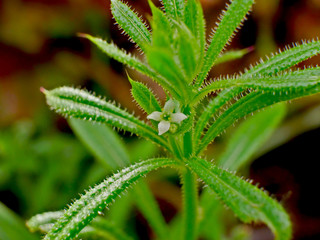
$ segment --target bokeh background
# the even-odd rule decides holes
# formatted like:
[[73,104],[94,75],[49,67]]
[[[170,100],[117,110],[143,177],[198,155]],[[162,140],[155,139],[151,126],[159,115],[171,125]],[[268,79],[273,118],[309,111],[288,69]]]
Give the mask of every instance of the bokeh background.
[[[109,8],[110,2],[106,0],[0,0],[0,201],[23,219],[27,219],[36,213],[63,208],[84,189],[102,179],[106,174],[99,165],[73,134],[66,120],[51,112],[46,105],[44,97],[39,90],[40,86],[50,89],[64,85],[83,87],[114,100],[138,115],[145,117],[132,100],[129,83],[126,78],[125,68],[120,64],[106,57],[86,40],[77,37],[77,33],[82,32],[114,41],[118,46],[139,55],[134,45],[127,40],[114,24]],[[295,239],[320,239],[320,213],[319,180],[320,96],[317,95],[288,103],[288,115],[284,122],[255,157],[255,161],[241,173],[252,178],[276,197],[290,213],[295,227]],[[238,49],[254,46],[255,50],[239,60],[217,66],[211,72],[211,77],[235,73],[254,63],[267,54],[292,43],[317,38],[320,34],[320,0],[257,0],[253,12],[232,42],[229,48]],[[168,222],[181,207],[179,188],[177,179],[170,182],[150,182]],[[225,0],[202,0],[209,33],[225,4]],[[148,239],[153,235],[139,212],[133,209],[135,217],[133,228],[139,229],[140,239]],[[150,11],[146,0],[127,1],[147,19]],[[133,78],[145,82],[152,87],[163,101],[164,96],[159,87],[143,76],[131,70],[127,70]],[[252,226],[254,239],[273,239],[265,226]],[[207,153],[212,156],[220,152],[233,129],[230,129]],[[134,151],[137,147],[136,138],[122,135],[128,146]],[[320,57],[315,57],[298,66],[320,64]]]

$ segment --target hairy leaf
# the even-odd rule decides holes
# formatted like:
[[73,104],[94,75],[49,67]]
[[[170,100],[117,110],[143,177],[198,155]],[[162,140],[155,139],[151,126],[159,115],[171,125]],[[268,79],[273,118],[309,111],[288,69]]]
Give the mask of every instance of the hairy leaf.
[[228,127],[236,121],[241,118],[255,111],[279,102],[286,101],[318,93],[320,92],[320,85],[318,84],[316,85],[312,85],[308,87],[303,88],[291,89],[290,94],[286,93],[278,92],[264,92],[266,93],[254,92],[250,93],[229,107],[210,127],[207,132],[202,139],[197,149],[196,153],[198,154],[205,149],[208,144],[212,141]]
[[[108,239],[127,240],[133,239],[125,234],[122,230],[118,228],[112,223],[101,217],[97,217],[79,233],[79,238],[84,239],[90,239],[95,238],[110,240]],[[46,233],[51,230],[57,220],[63,216],[64,211],[58,211],[54,212],[47,212],[33,216],[30,220],[27,221],[27,225],[31,232],[39,231],[43,233]]]
[[257,113],[242,123],[228,141],[228,144],[225,150],[218,160],[220,166],[233,171],[237,170],[248,161],[255,152],[271,135],[277,126],[281,121],[284,117],[286,113],[286,108],[285,104],[280,103],[276,105],[268,108],[261,112]]
[[45,239],[61,239],[67,240],[72,239],[87,225],[97,216],[99,212],[106,208],[114,199],[141,177],[147,173],[158,168],[177,164],[177,162],[169,159],[161,158],[157,159],[151,159],[137,163],[129,167],[123,169],[119,172],[108,178],[101,183],[90,189],[78,200],[72,204],[64,214],[55,224],[51,231],[46,235]]
[[149,0],[149,4],[152,12],[152,47],[162,47],[171,48],[171,45],[170,45],[173,40],[173,34],[174,32],[172,28],[172,25],[167,17],[162,10],[161,10],[155,6],[151,0]]
[[[77,119],[70,119],[71,126],[77,135],[95,156],[101,161],[103,165],[109,169],[115,170],[129,165],[132,154],[127,153],[125,146],[119,137],[108,126],[95,124]],[[141,182],[140,184],[134,187],[133,195],[139,209],[150,224],[156,234],[162,238],[166,235],[166,224],[158,205],[147,185],[145,182]]]
[[252,75],[257,74],[270,75],[278,73],[307,59],[320,53],[320,41],[312,41],[310,42],[301,44],[296,46],[292,48],[288,48],[284,51],[274,55],[266,61],[253,67],[243,75]]
[[281,205],[267,195],[267,194],[256,187],[227,171],[219,168],[202,159],[199,158],[193,159],[188,162],[189,167],[216,193],[227,206],[231,208],[234,213],[244,222],[262,221],[268,225],[275,235],[277,240],[289,240],[291,237],[291,223],[289,217]]
[[195,76],[196,72],[195,72],[197,68],[199,59],[199,46],[197,41],[190,31],[184,24],[179,24],[181,25],[177,25],[178,34],[177,43],[178,47],[177,48],[177,53],[179,57],[179,61],[183,70],[184,75],[187,82],[188,83],[192,82]]
[[121,50],[115,45],[111,43],[107,43],[107,42],[99,38],[94,37],[87,34],[81,34],[80,36],[88,39],[89,40],[110,57],[130,67],[139,71],[147,76],[151,78],[165,89],[175,96],[178,95],[175,89],[170,82],[158,74],[147,65],[141,62],[141,61],[122,50]]
[[207,104],[199,118],[195,126],[194,137],[195,141],[194,142],[194,146],[197,146],[200,139],[202,133],[208,124],[210,120],[216,113],[220,108],[231,100],[238,94],[242,92],[242,89],[238,88],[229,88],[231,89],[226,89],[221,92],[213,99]]
[[234,87],[242,88],[243,90],[247,89],[251,89],[258,90],[262,92],[270,92],[287,94],[293,91],[294,89],[302,91],[309,87],[315,86],[320,84],[320,68],[311,68],[309,69],[301,70],[283,74],[274,76],[252,75],[246,75],[245,77],[241,77],[221,80],[212,82],[212,83],[203,89],[197,94],[196,99],[200,99],[204,96],[211,92],[216,90],[229,88]]
[[235,31],[240,25],[243,20],[254,2],[254,0],[233,0],[229,6],[227,7],[227,11],[223,12],[223,15],[221,21],[218,25],[213,36],[210,40],[210,44],[208,48],[206,53],[203,67],[198,77],[197,84],[198,86],[202,84],[202,82],[215,62],[217,58],[226,45],[232,37]]
[[178,100],[181,102],[186,101],[190,96],[189,90],[186,82],[182,76],[181,68],[175,60],[172,55],[169,49],[165,48],[150,48],[147,52],[147,56],[149,65],[161,75],[165,78],[174,86],[178,89],[179,95]]
[[47,212],[35,215],[26,222],[26,225],[32,233],[33,232],[39,231],[42,232],[47,232],[51,229],[53,225],[57,220],[58,219],[63,216],[64,212],[65,211],[55,211],[53,212]]
[[184,7],[184,0],[161,0],[164,7],[167,15],[172,18],[176,20],[177,20],[183,17]]
[[151,35],[146,25],[141,18],[140,18],[132,11],[128,5],[124,3],[120,0],[111,0],[111,10],[114,17],[116,21],[119,25],[129,36],[141,49],[143,49],[151,43]]
[[164,138],[158,135],[156,131],[149,126],[125,111],[112,104],[90,94],[86,91],[67,87],[62,87],[49,91],[42,89],[46,96],[48,105],[57,112],[65,116],[107,124],[108,124],[133,133],[151,140],[169,150],[169,148]]
[[198,46],[198,53],[199,55],[198,60],[199,58],[198,68],[202,67],[203,58],[205,50],[206,39],[206,35],[205,22],[202,7],[200,1],[196,0],[188,0],[185,7],[185,15],[184,19],[185,23],[188,27],[195,38],[197,42]]
[[149,114],[155,111],[161,111],[161,107],[157,99],[151,90],[146,86],[143,83],[137,82],[133,80],[128,76],[128,78],[130,82],[132,87],[131,91],[132,95],[137,103],[138,103],[147,114]]

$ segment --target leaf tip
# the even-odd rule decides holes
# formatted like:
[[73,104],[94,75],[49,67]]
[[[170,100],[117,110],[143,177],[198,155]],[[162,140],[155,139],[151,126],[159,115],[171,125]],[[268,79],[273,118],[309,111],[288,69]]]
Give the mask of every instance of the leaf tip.
[[77,33],[76,35],[77,37],[89,39],[90,35],[85,33]]
[[48,92],[44,87],[40,87],[40,92],[43,92],[41,93],[46,94]]

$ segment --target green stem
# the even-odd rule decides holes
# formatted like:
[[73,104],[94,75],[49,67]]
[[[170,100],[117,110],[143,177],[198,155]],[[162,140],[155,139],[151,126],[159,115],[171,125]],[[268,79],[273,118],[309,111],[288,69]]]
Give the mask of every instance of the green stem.
[[181,143],[181,137],[179,136],[169,136],[169,144],[170,142],[172,152],[177,159],[183,159],[183,155],[180,144],[178,143]]
[[194,174],[188,169],[184,169],[184,171],[182,175],[182,179],[183,187],[182,185],[183,195],[183,228],[182,239],[185,240],[194,240],[196,239],[197,229],[197,213],[198,201],[197,182],[195,174]]

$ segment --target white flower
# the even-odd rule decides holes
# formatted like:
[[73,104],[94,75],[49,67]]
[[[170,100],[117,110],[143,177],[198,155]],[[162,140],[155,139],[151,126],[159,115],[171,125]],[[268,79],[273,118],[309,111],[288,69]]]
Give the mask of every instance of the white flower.
[[[170,124],[172,123],[176,123],[178,124],[187,118],[186,114],[181,113],[179,108],[179,104],[174,101],[171,99],[165,103],[164,107],[163,112],[160,112],[156,111],[147,116],[147,119],[151,119],[157,121],[159,121],[158,128],[158,134],[161,135],[168,131],[170,128]],[[176,110],[176,113],[173,113],[174,110]]]

